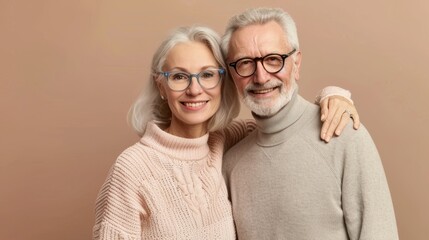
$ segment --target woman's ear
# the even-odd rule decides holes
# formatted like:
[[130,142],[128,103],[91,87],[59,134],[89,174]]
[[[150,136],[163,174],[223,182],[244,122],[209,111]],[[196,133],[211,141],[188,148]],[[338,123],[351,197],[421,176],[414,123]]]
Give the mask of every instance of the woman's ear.
[[155,82],[157,86],[158,90],[160,94],[161,99],[163,99],[164,100],[166,95],[165,93],[165,89],[160,77],[158,77],[154,76],[153,79]]

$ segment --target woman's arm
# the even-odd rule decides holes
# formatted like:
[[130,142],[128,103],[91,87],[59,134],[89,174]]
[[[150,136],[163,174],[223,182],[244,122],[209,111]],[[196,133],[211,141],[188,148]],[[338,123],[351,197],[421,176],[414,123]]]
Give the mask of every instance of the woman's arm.
[[133,163],[132,158],[139,155],[128,152],[124,152],[119,157],[110,170],[107,178],[100,190],[97,198],[95,210],[95,224],[93,228],[93,240],[133,239],[140,239],[141,235],[141,216],[148,216],[144,208],[142,202],[144,202],[139,193],[139,179],[137,179],[136,167]]
[[351,93],[347,90],[337,87],[333,86],[329,86],[324,88],[316,98],[316,103],[320,104],[321,110],[321,120],[323,123],[321,131],[321,137],[325,142],[329,142],[334,134],[339,136],[346,125],[351,118],[354,122],[353,126],[356,129],[358,129],[360,125],[360,119],[356,108],[351,98]]

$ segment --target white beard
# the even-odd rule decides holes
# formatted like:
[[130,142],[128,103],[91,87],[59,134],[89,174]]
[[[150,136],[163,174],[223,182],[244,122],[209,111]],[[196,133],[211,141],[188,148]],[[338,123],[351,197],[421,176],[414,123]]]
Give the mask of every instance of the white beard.
[[245,89],[243,95],[243,101],[249,108],[252,112],[259,116],[265,117],[269,117],[274,115],[288,103],[291,99],[297,87],[297,84],[294,77],[292,75],[290,79],[291,81],[291,85],[289,90],[287,90],[283,82],[277,79],[273,79],[268,83],[262,86],[264,88],[270,88],[275,86],[279,86],[280,90],[280,94],[278,98],[274,99],[262,99],[264,100],[257,99],[248,94],[248,89],[254,88],[254,84],[249,84]]

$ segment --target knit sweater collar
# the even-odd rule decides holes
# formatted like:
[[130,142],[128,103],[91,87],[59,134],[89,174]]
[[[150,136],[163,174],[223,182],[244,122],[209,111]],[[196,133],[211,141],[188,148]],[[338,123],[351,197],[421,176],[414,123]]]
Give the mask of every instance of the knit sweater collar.
[[161,129],[152,121],[147,124],[146,130],[143,136],[140,141],[141,143],[150,147],[156,151],[160,153],[168,155],[172,158],[184,161],[195,161],[200,160],[207,156],[209,152],[208,140],[209,134],[206,134],[200,137],[196,138],[184,138],[173,135],[166,132]]
[[270,146],[279,144],[287,140],[295,131],[294,123],[300,119],[304,113],[309,103],[304,99],[298,95],[298,89],[297,87],[291,99],[288,104],[279,111],[279,112],[272,116],[267,118],[263,118],[253,113],[252,114],[256,121],[258,126],[258,144],[266,146]]

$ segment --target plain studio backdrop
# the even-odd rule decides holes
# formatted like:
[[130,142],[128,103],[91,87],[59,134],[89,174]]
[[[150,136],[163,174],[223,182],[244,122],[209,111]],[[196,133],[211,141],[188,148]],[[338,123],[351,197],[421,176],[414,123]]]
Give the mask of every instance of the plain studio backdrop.
[[[65,240],[90,239],[94,222],[94,204],[98,191],[115,159],[124,149],[137,141],[138,137],[126,123],[126,113],[148,77],[151,57],[160,43],[173,28],[184,25],[197,24],[207,25],[222,33],[229,17],[250,7],[263,6],[281,7],[290,13],[297,23],[303,57],[302,74],[299,84],[301,95],[312,101],[323,86],[335,85],[350,89],[362,120],[372,135],[381,155],[392,195],[401,239],[412,240],[425,240],[429,235],[429,188],[428,137],[429,44],[429,0],[372,0],[350,1],[335,0],[317,1],[304,0],[286,1],[266,0],[262,1],[192,0],[165,1],[159,0],[132,0],[128,1],[106,0],[95,1],[79,0],[0,0],[0,239],[9,240],[41,239],[46,240],[61,239]],[[243,117],[250,116],[244,110]]]

